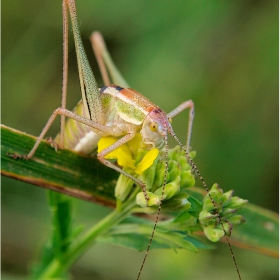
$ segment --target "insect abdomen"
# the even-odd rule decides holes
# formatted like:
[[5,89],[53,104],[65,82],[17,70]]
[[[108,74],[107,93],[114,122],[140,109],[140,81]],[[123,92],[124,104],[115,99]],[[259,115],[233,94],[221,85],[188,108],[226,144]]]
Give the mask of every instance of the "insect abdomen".
[[[98,142],[101,137],[93,131],[91,127],[81,123],[69,118],[67,120],[65,125],[63,147],[69,149],[86,154],[91,154],[95,151]],[[81,100],[73,110],[75,114],[85,117],[86,113],[82,102]],[[56,142],[59,143],[60,134],[58,134],[55,139]]]

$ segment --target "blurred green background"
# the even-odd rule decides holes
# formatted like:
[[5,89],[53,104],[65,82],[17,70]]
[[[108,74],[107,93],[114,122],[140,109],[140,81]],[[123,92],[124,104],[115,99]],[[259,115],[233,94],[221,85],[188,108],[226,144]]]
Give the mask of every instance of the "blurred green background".
[[[196,164],[209,185],[217,182],[224,190],[235,189],[235,194],[253,203],[278,212],[278,1],[250,0],[234,1],[228,0],[170,1],[125,0],[121,1],[79,0],[77,4],[80,27],[88,56],[100,86],[102,82],[88,38],[93,30],[100,30],[104,35],[108,48],[121,72],[131,86],[168,112],[184,101],[190,99],[194,100],[196,112],[191,146],[197,151]],[[2,0],[2,123],[37,136],[54,109],[59,108],[62,76],[62,34],[61,1],[30,1]],[[44,190],[2,177],[2,279],[24,279],[33,261],[39,258],[40,249],[48,237],[50,218]],[[141,279],[184,279],[192,277],[199,279],[238,279],[227,246],[219,243],[218,249],[212,252],[201,251],[197,254],[183,251],[151,251]],[[97,244],[77,263],[72,271],[74,279],[131,279],[137,276],[144,254],[105,244]],[[252,252],[234,249],[242,276],[246,279],[278,279],[278,261]],[[75,217],[76,224],[85,223],[88,227],[106,214],[109,210],[99,206],[76,200]],[[72,108],[80,98],[80,92],[72,34],[70,34],[70,59],[68,108]],[[187,128],[187,112],[173,119],[174,129],[179,138],[184,142]],[[58,120],[48,134],[54,136],[59,130]]]

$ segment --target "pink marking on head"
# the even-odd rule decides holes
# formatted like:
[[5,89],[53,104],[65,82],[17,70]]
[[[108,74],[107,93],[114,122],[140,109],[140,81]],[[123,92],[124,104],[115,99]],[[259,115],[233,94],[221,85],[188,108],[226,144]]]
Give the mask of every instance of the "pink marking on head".
[[158,124],[158,130],[161,135],[167,135],[167,132],[172,133],[173,133],[173,130],[168,120],[168,118],[165,112],[160,109],[161,108],[157,108],[153,110],[152,110],[149,115],[152,120]]

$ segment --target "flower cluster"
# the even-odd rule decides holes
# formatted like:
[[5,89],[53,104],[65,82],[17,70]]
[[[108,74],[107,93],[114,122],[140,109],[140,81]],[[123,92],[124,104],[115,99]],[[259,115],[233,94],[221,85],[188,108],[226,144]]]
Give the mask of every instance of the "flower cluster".
[[[148,151],[142,143],[142,139],[140,134],[136,134],[134,138],[107,155],[105,158],[116,160],[118,165],[122,167],[124,171],[145,183],[149,198],[148,203],[148,207],[158,206],[163,200],[163,208],[173,211],[181,210],[189,208],[190,204],[187,199],[189,194],[179,191],[189,187],[193,187],[195,183],[195,179],[191,172],[191,168],[187,161],[185,154],[180,147],[176,147],[168,151],[167,171],[164,156],[156,147]],[[118,180],[115,192],[116,198],[123,202],[127,198],[130,193],[134,183],[132,180],[121,174]],[[115,143],[118,139],[110,136],[101,138],[98,144],[98,152],[99,152]],[[141,190],[136,197],[136,203],[142,207],[146,207],[147,203],[144,194]],[[196,153],[192,152],[190,156],[194,157]],[[166,171],[166,181],[164,186],[164,184],[165,173]]]
[[[225,235],[230,236],[232,228],[245,222],[244,216],[239,215],[235,215],[235,212],[249,201],[244,200],[236,196],[233,197],[233,190],[223,193],[223,190],[215,183],[212,188],[205,198],[203,204],[202,210],[199,215],[199,220],[203,229],[204,233],[208,239],[214,242],[218,241]],[[214,208],[213,201],[215,205]]]
[[[238,197],[233,197],[233,191],[229,191],[225,193],[215,184],[202,202],[195,197],[188,194],[192,192],[188,189],[195,185],[195,179],[191,171],[191,167],[186,158],[185,151],[178,146],[168,150],[168,159],[166,164],[165,151],[160,151],[156,148],[148,150],[142,142],[141,134],[137,134],[133,139],[114,150],[104,158],[114,160],[126,172],[130,174],[145,184],[147,193],[149,198],[148,203],[143,192],[140,188],[136,198],[136,204],[143,208],[149,207],[147,211],[150,213],[156,212],[160,203],[162,203],[162,209],[166,211],[180,211],[180,218],[176,219],[171,222],[173,228],[175,226],[180,230],[191,232],[203,230],[207,238],[213,242],[217,241],[225,235],[229,236],[233,227],[245,222],[243,216],[234,214],[238,209],[248,202]],[[115,190],[115,195],[118,202],[124,202],[132,192],[134,182],[123,174],[119,176]],[[118,139],[110,136],[102,138],[98,144],[98,152],[99,152],[115,143]],[[190,157],[194,158],[196,152],[190,152]]]
[[[186,210],[190,208],[190,202],[186,199],[190,196],[185,192],[183,192],[186,188],[193,187],[195,183],[195,179],[191,172],[191,167],[187,161],[184,151],[178,146],[168,151],[168,160],[167,165],[168,167],[166,175],[166,181],[164,185],[164,177],[166,166],[165,160],[163,157],[156,163],[147,171],[141,176],[145,182],[149,181],[149,185],[148,194],[151,199],[150,199],[147,206],[158,206],[161,200],[163,209],[173,211]],[[146,203],[145,198],[143,193],[138,193],[136,200],[138,205],[145,207]],[[195,154],[193,151],[192,158]],[[149,180],[145,179],[149,177]],[[154,176],[150,175],[154,174]]]

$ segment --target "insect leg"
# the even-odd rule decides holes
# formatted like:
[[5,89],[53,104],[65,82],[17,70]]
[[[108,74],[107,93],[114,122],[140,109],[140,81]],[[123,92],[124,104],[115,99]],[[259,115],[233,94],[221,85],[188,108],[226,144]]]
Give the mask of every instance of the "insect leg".
[[108,86],[112,84],[110,81],[109,75],[106,68],[102,54],[104,48],[106,48],[102,35],[98,32],[93,32],[90,38],[92,46],[101,74],[103,81],[105,86]]
[[63,115],[63,116],[71,118],[79,122],[89,126],[93,128],[99,132],[102,136],[102,134],[107,135],[107,134],[112,135],[112,132],[110,128],[106,126],[102,125],[91,120],[80,116],[64,108],[57,108],[52,114],[35,143],[28,155],[23,156],[17,155],[13,155],[14,158],[21,158],[29,159],[33,156],[39,145],[41,141],[54,121],[58,114],[59,115]]
[[[62,5],[63,23],[63,70],[62,89],[61,108],[66,108],[67,87],[68,83],[68,17],[67,6],[65,2],[63,1]],[[63,148],[64,144],[64,140],[65,120],[65,116],[61,115],[60,131],[60,135],[59,148]]]
[[114,84],[126,88],[130,87],[129,86],[122,76],[117,68],[114,63],[106,47],[103,37],[101,33],[97,31],[93,32],[90,38],[95,55],[97,59],[102,76],[104,82],[106,86],[111,84],[109,79],[108,72]]
[[127,134],[121,138],[116,142],[112,145],[103,150],[99,153],[98,152],[97,158],[105,165],[123,174],[132,180],[136,183],[141,187],[145,197],[145,198],[148,203],[149,198],[146,189],[146,185],[141,181],[135,178],[135,177],[128,173],[123,170],[111,162],[105,159],[106,154],[107,155],[135,137],[135,133],[130,133],[128,134]]
[[76,51],[78,65],[78,69],[79,75],[82,94],[82,100],[87,112],[86,113],[87,117],[97,123],[101,124],[105,124],[105,117],[98,87],[94,76],[89,63],[83,46],[78,24],[75,0],[63,0],[68,7],[72,24],[72,28],[73,32]]
[[181,104],[176,108],[174,110],[167,114],[168,117],[172,118],[180,113],[186,109],[190,108],[189,113],[188,125],[187,136],[186,147],[187,153],[189,150],[191,137],[193,121],[194,119],[194,104],[192,100],[189,100]]

